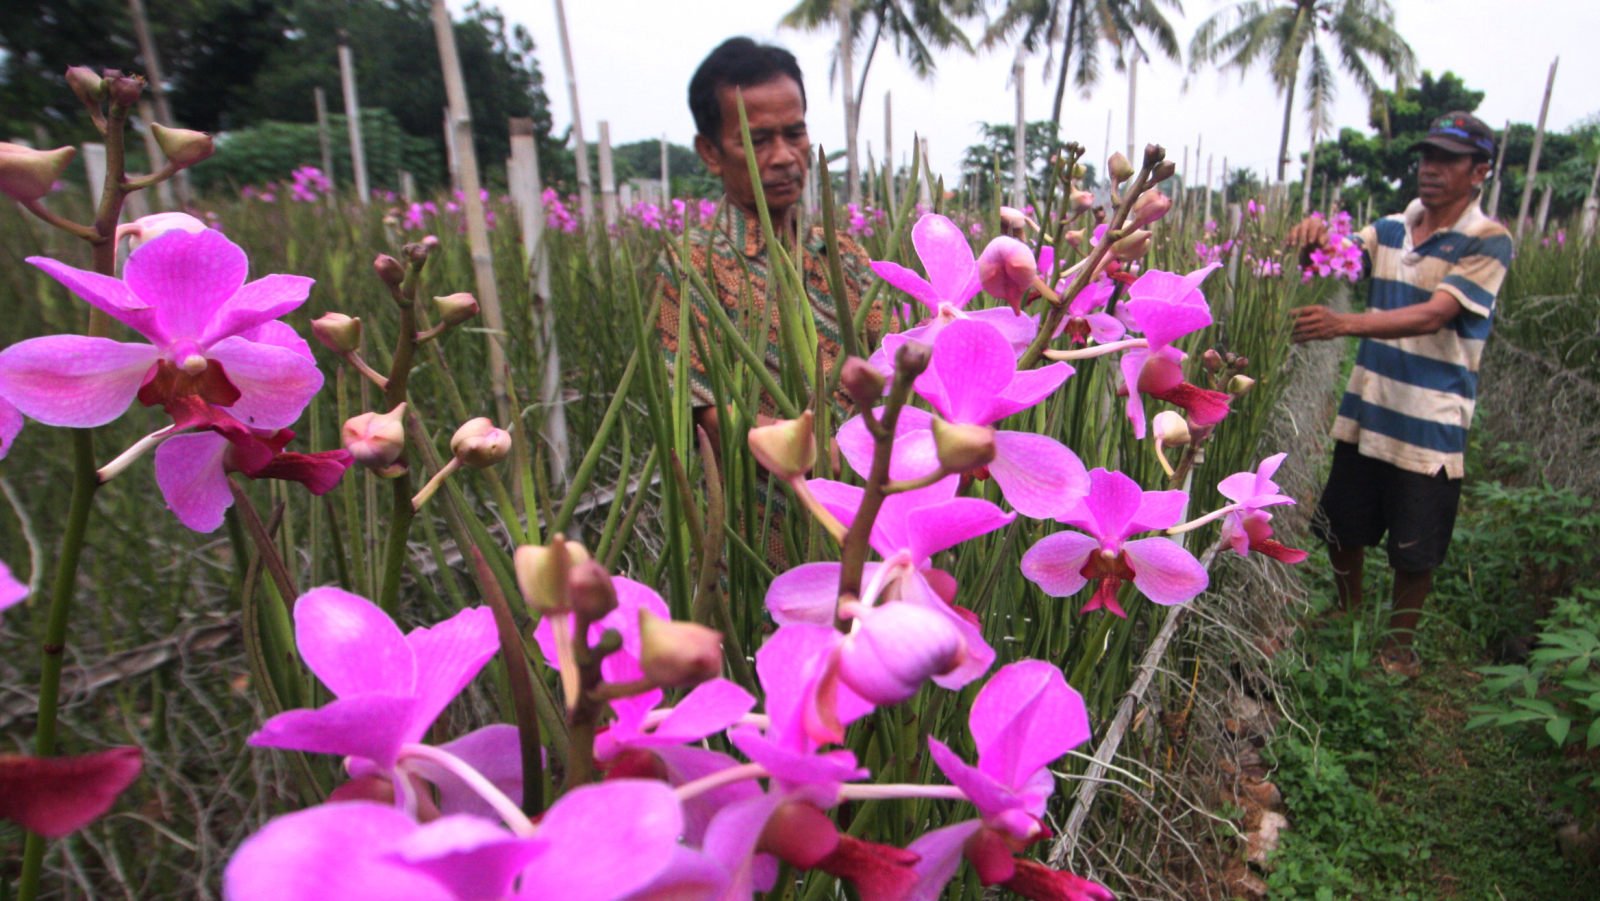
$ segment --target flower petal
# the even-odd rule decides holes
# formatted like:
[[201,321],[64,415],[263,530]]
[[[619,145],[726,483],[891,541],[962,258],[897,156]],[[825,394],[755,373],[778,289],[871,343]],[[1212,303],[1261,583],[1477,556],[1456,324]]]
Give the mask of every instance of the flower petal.
[[891,553],[903,549],[911,551],[913,564],[922,564],[939,552],[973,538],[1002,528],[1015,518],[1015,514],[1006,512],[991,502],[976,498],[952,498],[944,501],[917,506],[905,516],[903,528],[907,543],[887,552],[880,549],[880,553]]
[[524,873],[521,894],[529,898],[558,898],[567,901],[601,901],[629,894],[654,880],[673,861],[683,818],[677,796],[667,784],[651,780],[620,779],[576,788],[566,794],[547,811],[540,823],[539,836],[549,838],[549,847]]
[[290,710],[269,719],[246,742],[253,747],[266,747],[367,758],[386,770],[393,767],[414,715],[415,699],[408,695],[368,693],[335,700],[320,708]]
[[155,452],[154,464],[156,480],[168,507],[183,525],[195,531],[205,533],[213,532],[223,524],[225,512],[233,504],[224,462],[229,443],[222,435],[211,432],[175,436],[165,441]]
[[1171,539],[1156,537],[1128,542],[1123,549],[1134,574],[1134,585],[1155,603],[1166,605],[1184,603],[1201,593],[1209,584],[1208,573],[1195,557]]
[[0,756],[0,820],[10,820],[46,838],[59,838],[87,825],[104,814],[140,773],[142,766],[142,750],[136,747],[117,747],[95,753],[66,757],[39,757],[5,754]]
[[969,714],[969,722],[979,753],[979,770],[1017,791],[1024,787],[1039,770],[1092,737],[1084,698],[1067,683],[1058,667],[1042,660],[1024,660],[1002,667],[979,692]]
[[[521,805],[524,795],[523,776],[517,727],[510,724],[495,724],[472,731],[439,747],[466,763],[487,779],[514,802]],[[437,766],[423,758],[408,758],[406,765],[437,787],[439,792],[439,809],[446,814],[472,814],[491,819],[499,818],[492,807],[474,790],[469,787],[453,772]]]
[[[1011,383],[1016,371],[1016,360],[1009,343],[993,326],[977,321],[963,318],[946,326],[935,341],[929,370],[917,383],[917,391],[948,420],[955,423],[985,425],[992,421],[986,417],[995,400]],[[929,375],[933,376],[931,385],[926,385]]]
[[959,632],[948,619],[921,606],[901,603],[891,603],[864,611],[840,644],[839,669],[843,682],[867,700],[879,705],[897,704],[912,696],[933,676],[949,672],[962,662],[965,652],[965,643]]
[[223,365],[229,381],[240,391],[240,399],[228,408],[229,414],[254,429],[275,429],[291,426],[323,383],[323,376],[316,364],[290,349],[233,336],[225,338],[207,350],[206,357]]
[[0,460],[4,459],[9,453],[17,436],[24,426],[25,420],[20,411],[11,403],[0,396]]
[[432,722],[478,673],[500,648],[499,638],[492,611],[488,606],[465,609],[450,618],[431,627],[414,629],[403,638],[415,661],[415,690],[418,701],[409,741],[420,741]]
[[49,258],[35,256],[27,258],[28,262],[45,272],[92,306],[103,311],[154,343],[163,343],[164,338],[156,322],[156,314],[153,308],[136,294],[123,280],[90,271],[78,269]]
[[413,901],[456,901],[456,896],[432,878],[380,854],[419,828],[405,813],[393,807],[365,800],[319,805],[274,819],[243,843],[228,864],[224,874],[224,894],[228,901],[319,901],[330,898],[375,901],[403,898]]
[[832,625],[838,601],[838,593],[841,564],[830,562],[815,562],[796,566],[778,575],[769,586],[765,601],[768,612],[779,625],[794,623],[810,623],[818,625]]
[[[937,453],[931,433],[932,415],[915,407],[906,406],[901,409],[896,421],[896,430],[891,459],[890,478],[900,480],[912,480],[933,472],[938,466]],[[864,479],[870,474],[875,442],[867,428],[863,415],[858,414],[843,424],[836,433],[835,440],[841,455],[855,472]]]
[[0,351],[0,394],[28,417],[47,425],[81,428],[103,425],[119,417],[130,406],[146,375],[159,357],[156,347],[145,344],[124,344],[107,339],[68,335],[57,335],[25,340]]
[[366,598],[329,585],[304,592],[293,607],[298,651],[308,667],[336,697],[348,697],[368,693],[390,693],[409,696],[417,693],[419,663],[412,645],[387,614]]
[[1020,567],[1024,576],[1041,588],[1047,596],[1068,597],[1083,588],[1088,579],[1080,573],[1090,556],[1100,549],[1100,543],[1093,537],[1074,531],[1063,531],[1048,535],[1036,542],[1022,557]]
[[1018,371],[1002,392],[992,398],[984,416],[987,421],[994,422],[1035,406],[1057,390],[1064,381],[1075,373],[1075,369],[1067,363],[1057,362],[1040,368]]
[[909,295],[932,309],[937,310],[939,303],[939,297],[933,286],[926,280],[912,270],[891,261],[872,261],[870,265],[873,271],[892,286]]
[[414,871],[431,877],[461,899],[497,899],[507,897],[520,872],[541,855],[548,852],[549,840],[544,833],[532,838],[518,838],[491,820],[473,816],[458,814],[443,817],[423,825],[397,842],[383,857],[399,862]]
[[1020,806],[1009,786],[996,781],[994,777],[976,767],[970,766],[958,755],[937,738],[930,736],[928,742],[931,759],[950,782],[961,791],[985,819],[992,817]]
[[172,230],[144,243],[128,257],[124,267],[124,279],[134,294],[155,309],[160,330],[168,341],[197,340],[206,331],[211,319],[244,284],[248,270],[248,261],[243,250],[218,231],[207,229],[198,233]]
[[1039,327],[1038,316],[1031,314],[1020,314],[1004,306],[979,310],[965,311],[966,318],[982,322],[996,328],[1009,342],[1015,355],[1020,356],[1036,337]]
[[197,342],[203,346],[209,346],[224,338],[239,334],[282,316],[303,305],[315,280],[303,276],[283,274],[273,274],[245,284],[223,303],[206,324]]
[[964,231],[946,216],[935,214],[922,216],[913,226],[912,239],[913,245],[928,275],[928,279],[939,301],[950,303],[958,309],[964,306],[978,290],[977,270],[974,253]]
[[696,742],[730,727],[755,707],[756,699],[737,684],[722,678],[715,678],[697,686],[675,706],[650,735],[652,739],[668,744]]
[[1138,508],[1129,527],[1128,534],[1151,530],[1165,529],[1174,526],[1184,518],[1189,498],[1188,493],[1180,490],[1143,491]]
[[19,603],[27,597],[29,592],[28,586],[15,578],[10,568],[4,562],[0,562],[0,612]]
[[1120,472],[1097,468],[1089,472],[1090,490],[1076,510],[1063,520],[1095,535],[1104,543],[1114,543],[1141,529],[1133,524],[1143,502],[1144,493],[1133,479]]
[[919,861],[912,867],[918,878],[917,884],[910,894],[911,901],[935,901],[944,896],[945,887],[955,875],[962,860],[962,851],[966,842],[984,824],[975,819],[963,821],[925,833],[907,846],[907,850],[918,855]]
[[995,431],[996,456],[987,469],[1000,487],[1006,501],[1022,515],[1032,518],[1049,518],[1069,513],[1089,492],[1089,476],[1078,456],[1059,442],[1045,436],[1025,432]]

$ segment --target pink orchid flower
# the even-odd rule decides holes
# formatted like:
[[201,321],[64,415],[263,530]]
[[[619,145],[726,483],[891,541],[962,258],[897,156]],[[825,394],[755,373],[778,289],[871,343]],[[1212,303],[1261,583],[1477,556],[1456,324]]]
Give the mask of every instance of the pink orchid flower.
[[1051,597],[1068,597],[1095,580],[1096,592],[1080,612],[1106,609],[1118,616],[1126,617],[1115,596],[1123,581],[1130,581],[1154,603],[1169,605],[1184,603],[1201,593],[1210,582],[1206,571],[1189,551],[1167,537],[1153,537],[1128,541],[1134,534],[1171,527],[1181,520],[1188,497],[1183,491],[1143,491],[1132,479],[1121,473],[1098,468],[1090,472],[1091,491],[1077,509],[1060,520],[1083,531],[1063,531],[1044,537],[1025,553],[1020,564],[1023,574]]
[[1156,349],[1136,347],[1124,352],[1119,361],[1119,367],[1124,383],[1121,390],[1127,392],[1126,413],[1133,426],[1135,437],[1142,440],[1146,436],[1147,422],[1143,399],[1145,395],[1167,402],[1184,409],[1193,425],[1201,427],[1212,426],[1222,421],[1230,411],[1232,396],[1226,393],[1202,388],[1186,381],[1181,364],[1187,355],[1175,347],[1166,346]]
[[246,284],[248,262],[243,251],[220,233],[207,229],[196,234],[173,229],[143,244],[127,258],[124,279],[113,278],[36,256],[27,259],[92,305],[145,337],[150,344],[123,343],[104,338],[66,335],[28,339],[0,351],[0,394],[29,417],[51,425],[83,428],[102,425],[120,416],[137,396],[146,406],[163,405],[183,397],[198,397],[252,428],[275,429],[292,425],[324,380],[313,360],[275,341],[255,340],[245,335],[303,304],[313,280],[295,275],[270,275]]
[[[998,331],[981,322],[956,322],[942,331],[934,344],[930,366],[915,382],[915,389],[947,422],[990,427],[1000,420],[1037,405],[1057,389],[1075,371],[1066,363],[1055,363],[1036,369],[1019,371],[1009,345]],[[1005,499],[1021,514],[1035,518],[1050,517],[1072,508],[1088,489],[1084,465],[1072,451],[1053,439],[1030,432],[998,430],[994,432],[996,455],[986,470],[996,481]]]
[[[591,645],[599,641],[607,629],[616,631],[621,639],[621,648],[601,660],[601,676],[607,683],[626,683],[644,679],[644,672],[641,663],[642,645],[639,623],[639,611],[646,610],[662,619],[670,619],[671,615],[665,600],[653,589],[632,579],[620,576],[611,578],[618,605],[601,619],[590,624],[585,638]],[[552,617],[544,617],[534,632],[535,640],[546,662],[554,668],[560,658]],[[653,689],[634,696],[618,710],[632,710],[639,705],[646,711],[658,705],[664,696],[660,689]],[[568,635],[572,630],[577,618],[568,613]]]
[[899,264],[887,261],[872,261],[871,268],[885,281],[924,304],[935,314],[946,304],[958,310],[964,308],[980,288],[977,264],[967,237],[960,227],[947,217],[935,214],[921,216],[912,229],[913,246],[927,273],[927,279]]
[[1006,236],[998,236],[990,241],[977,260],[978,277],[984,291],[1008,304],[1014,312],[1020,313],[1022,304],[1033,287],[1040,282],[1040,266],[1030,248],[1020,240]]
[[29,589],[26,584],[16,579],[11,570],[4,562],[0,562],[0,612],[23,601],[29,595]]
[[[1056,335],[1067,334],[1071,344],[1085,343],[1092,338],[1097,344],[1104,344],[1119,340],[1126,334],[1127,325],[1115,315],[1101,311],[1109,302],[1117,287],[1116,282],[1109,277],[1100,277],[1090,281],[1068,303],[1068,313]],[[1057,285],[1057,291],[1064,291],[1068,286],[1064,278],[1063,283]]]
[[[974,865],[984,886],[999,884],[1027,898],[1073,898],[1085,901],[1110,901],[1111,893],[1102,886],[1063,871],[1053,871],[1036,862],[1014,857],[1015,850],[1049,836],[1042,818],[1055,781],[1047,765],[1091,737],[1085,702],[1066,682],[1057,666],[1027,659],[1001,668],[977,695],[969,712],[969,723],[978,751],[978,766],[970,766],[939,740],[929,736],[930,752],[937,766],[977,808],[981,818],[956,823],[923,835],[907,848],[921,859],[913,866],[919,877],[913,899],[935,899],[954,876],[963,856]],[[1039,891],[1042,886],[1061,892]]]
[[[951,575],[932,566],[933,554],[1005,526],[1015,518],[987,500],[955,497],[959,479],[951,475],[930,486],[887,496],[869,535],[869,544],[886,562],[867,562],[863,579],[877,588],[876,601],[881,604],[907,603],[937,613],[959,632],[965,646],[965,660],[951,671],[933,676],[935,684],[955,690],[986,673],[996,654],[984,638],[975,614],[954,604],[958,584]],[[837,604],[841,565],[831,562],[801,564],[779,575],[769,588],[765,603],[779,625],[807,623],[831,628]],[[847,528],[854,520],[864,495],[864,489],[820,478],[806,483],[815,498]],[[841,450],[853,465],[860,466],[860,446],[841,441]],[[892,469],[891,477],[912,477]]]
[[15,439],[24,426],[25,420],[20,411],[11,403],[0,396],[0,459],[4,459],[11,450]]
[[1124,307],[1132,317],[1137,328],[1145,337],[1152,351],[1171,345],[1177,339],[1213,324],[1212,314],[1200,286],[1221,264],[1213,263],[1182,276],[1154,269],[1145,272],[1130,284]]
[[350,452],[342,449],[312,453],[287,452],[282,449],[295,435],[288,429],[266,432],[244,429],[229,432],[215,431],[178,435],[166,440],[155,452],[156,481],[169,508],[186,527],[206,534],[219,528],[233,500],[228,478],[230,472],[240,472],[252,479],[273,479],[302,483],[314,496],[322,496],[337,486],[354,459]]

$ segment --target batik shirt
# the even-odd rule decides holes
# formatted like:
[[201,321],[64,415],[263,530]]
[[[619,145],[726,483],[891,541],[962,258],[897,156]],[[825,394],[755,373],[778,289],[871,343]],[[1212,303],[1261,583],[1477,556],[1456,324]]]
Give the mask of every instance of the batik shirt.
[[1441,289],[1459,301],[1459,313],[1435,333],[1394,339],[1363,338],[1333,431],[1335,439],[1356,444],[1363,455],[1383,460],[1405,470],[1432,476],[1443,470],[1450,479],[1464,475],[1464,454],[1476,400],[1479,364],[1491,327],[1495,299],[1511,259],[1512,241],[1505,227],[1486,216],[1475,202],[1457,221],[1414,246],[1411,232],[1420,224],[1424,207],[1414,200],[1404,212],[1373,222],[1353,237],[1370,257],[1369,309],[1390,310],[1426,302]]
[[[780,371],[779,308],[772,302],[772,267],[759,220],[724,199],[714,228],[702,228],[691,233],[688,259],[681,261],[705,278],[731,322],[747,331],[750,317],[761,317],[768,323],[766,365],[775,378]],[[677,270],[665,254],[658,267],[658,289],[662,297],[657,327],[670,372],[683,346],[690,352],[688,369],[694,407],[715,405],[712,387],[696,341],[715,343],[718,339],[703,298]],[[828,275],[830,266],[822,227],[812,227],[802,243],[805,284],[825,373],[832,372],[841,352],[840,325]],[[850,237],[837,235],[841,268],[850,311],[857,310],[862,294],[874,281],[867,255]],[[689,322],[699,336],[680,335],[680,287],[688,287],[693,305]],[[867,315],[866,328],[871,333],[882,332],[881,313],[875,309]],[[777,413],[770,398],[763,397],[761,411],[770,415]],[[794,398],[803,404],[810,399]]]

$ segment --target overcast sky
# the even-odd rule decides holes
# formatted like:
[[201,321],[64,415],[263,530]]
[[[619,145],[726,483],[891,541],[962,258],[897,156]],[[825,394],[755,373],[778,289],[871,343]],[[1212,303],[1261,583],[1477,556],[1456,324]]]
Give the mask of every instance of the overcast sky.
[[[806,78],[812,139],[832,150],[844,148],[843,105],[828,79],[837,32],[794,32],[776,24],[793,0],[566,0],[568,24],[587,140],[596,140],[598,121],[608,120],[613,144],[664,136],[677,143],[690,144],[694,131],[686,103],[686,85],[696,65],[721,39],[739,34],[784,45],[796,54]],[[1394,0],[1397,30],[1410,41],[1423,69],[1461,74],[1468,86],[1487,93],[1477,113],[1498,130],[1508,119],[1535,122],[1549,63],[1561,56],[1548,125],[1560,130],[1600,110],[1600,56],[1591,49],[1600,35],[1600,3],[1595,0]],[[1008,83],[1014,52],[1003,47],[973,56],[953,52],[941,59],[934,79],[920,82],[887,45],[881,48],[869,74],[860,129],[864,165],[867,143],[880,159],[884,141],[884,93],[893,96],[893,142],[897,159],[904,160],[914,131],[928,136],[934,170],[953,182],[963,148],[977,142],[977,122],[1012,122],[1016,103]],[[1185,89],[1182,67],[1162,60],[1139,66],[1136,141],[1163,143],[1176,161],[1203,136],[1205,157],[1215,157],[1215,178],[1221,179],[1223,162],[1270,173],[1279,138],[1283,105],[1260,68],[1242,74],[1198,73]],[[1098,87],[1090,95],[1070,94],[1064,106],[1064,134],[1089,148],[1091,160],[1105,158],[1108,111],[1111,119],[1111,149],[1122,149],[1127,141],[1127,78],[1106,65]],[[533,33],[558,133],[573,120],[552,0],[500,0],[500,9]],[[1029,59],[1023,86],[1028,119],[1048,119],[1055,81],[1043,79],[1043,58]],[[1341,75],[1333,125],[1366,128],[1366,106],[1357,87]],[[1187,0],[1185,17],[1173,19],[1183,47],[1198,23],[1234,0]],[[1295,159],[1308,145],[1308,118],[1297,108],[1289,151]]]

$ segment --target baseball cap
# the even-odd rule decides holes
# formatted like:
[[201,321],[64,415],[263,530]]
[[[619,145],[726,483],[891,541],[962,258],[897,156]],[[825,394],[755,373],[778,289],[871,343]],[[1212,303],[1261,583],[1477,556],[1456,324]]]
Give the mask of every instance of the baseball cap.
[[1437,118],[1431,125],[1426,137],[1412,145],[1408,150],[1415,152],[1426,146],[1432,146],[1454,154],[1493,156],[1495,149],[1495,135],[1489,126],[1466,111],[1451,111]]

